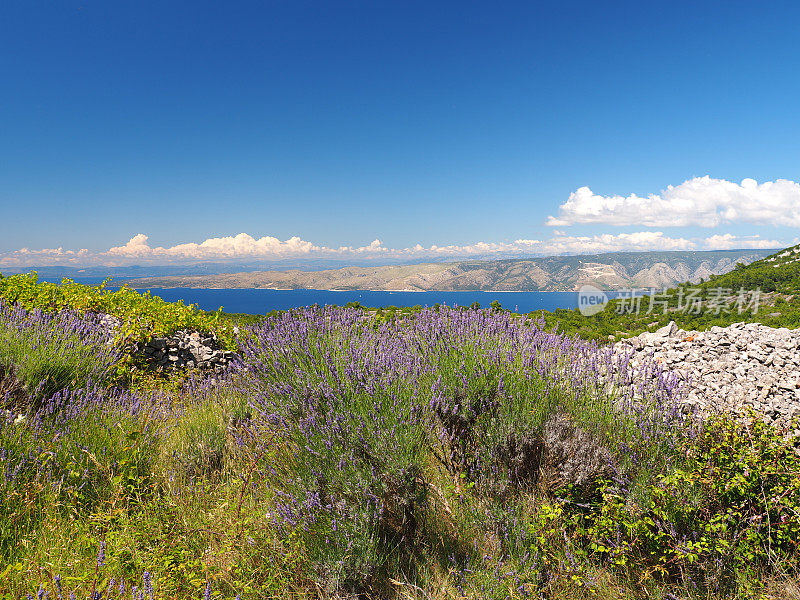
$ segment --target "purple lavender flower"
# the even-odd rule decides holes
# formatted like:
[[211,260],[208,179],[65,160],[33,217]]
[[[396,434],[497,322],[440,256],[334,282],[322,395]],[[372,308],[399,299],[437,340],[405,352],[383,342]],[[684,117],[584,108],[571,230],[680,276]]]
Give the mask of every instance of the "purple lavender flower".
[[151,577],[149,571],[144,571],[142,576],[143,582],[143,589],[145,594],[152,600],[153,600],[153,589]]
[[106,544],[105,540],[101,540],[97,556],[97,567],[102,568],[105,562],[105,548]]

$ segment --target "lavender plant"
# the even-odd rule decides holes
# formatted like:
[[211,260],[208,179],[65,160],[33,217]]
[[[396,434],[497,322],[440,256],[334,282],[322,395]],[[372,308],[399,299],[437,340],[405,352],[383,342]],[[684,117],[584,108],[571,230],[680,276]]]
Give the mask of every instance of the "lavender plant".
[[254,328],[241,341],[244,360],[237,384],[242,394],[250,393],[257,428],[280,440],[286,449],[277,469],[273,462],[260,472],[273,491],[275,526],[288,535],[298,531],[306,541],[315,563],[322,565],[321,578],[336,585],[372,585],[386,569],[404,568],[400,549],[411,553],[425,538],[426,521],[432,520],[433,480],[442,478],[431,468],[432,460],[449,476],[488,496],[519,483],[518,474],[501,460],[502,449],[509,441],[540,437],[547,418],[559,409],[609,444],[614,452],[624,450],[628,459],[625,468],[631,472],[643,466],[657,469],[661,447],[673,444],[673,433],[682,416],[672,408],[676,388],[656,372],[634,378],[625,365],[614,361],[608,350],[576,339],[545,332],[537,322],[525,322],[505,313],[454,309],[424,310],[411,320],[373,323],[360,311],[327,308],[296,311]]
[[4,408],[23,412],[63,389],[81,387],[90,382],[101,383],[112,375],[114,366],[121,356],[120,350],[112,344],[106,331],[95,318],[67,310],[51,313],[35,310],[27,311],[16,305],[11,306],[0,300],[0,371],[13,374],[23,384],[26,394],[9,394],[0,399]]

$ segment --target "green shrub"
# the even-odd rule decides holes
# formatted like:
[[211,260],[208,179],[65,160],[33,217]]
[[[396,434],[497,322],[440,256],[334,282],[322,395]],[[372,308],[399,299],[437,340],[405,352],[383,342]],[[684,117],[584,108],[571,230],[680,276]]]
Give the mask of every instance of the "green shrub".
[[745,425],[725,416],[709,420],[696,439],[685,439],[685,463],[655,478],[647,487],[643,498],[637,502],[617,483],[609,482],[591,504],[576,504],[569,489],[563,491],[557,508],[570,535],[580,539],[585,556],[628,572],[634,565],[639,575],[721,593],[743,593],[741,582],[795,574],[800,524],[800,459],[792,442],[785,440],[779,432],[755,418]]
[[166,336],[184,328],[217,333],[226,348],[231,349],[235,346],[231,325],[223,324],[220,316],[221,310],[215,313],[199,311],[195,305],[185,305],[181,302],[166,302],[157,296],[152,296],[149,291],[142,294],[125,286],[114,292],[107,289],[108,280],[97,287],[82,285],[65,278],[60,285],[46,282],[39,283],[36,272],[5,277],[0,276],[0,298],[11,304],[16,304],[27,310],[57,311],[67,308],[83,312],[112,314],[123,322],[118,335],[123,342],[144,341],[151,337]]

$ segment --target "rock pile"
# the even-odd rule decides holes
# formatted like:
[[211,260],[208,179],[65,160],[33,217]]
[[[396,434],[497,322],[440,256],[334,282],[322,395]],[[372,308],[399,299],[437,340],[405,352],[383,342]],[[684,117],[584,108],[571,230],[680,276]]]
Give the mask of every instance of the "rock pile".
[[666,372],[671,372],[688,382],[688,392],[683,402],[705,414],[720,411],[736,414],[745,414],[751,408],[767,422],[782,427],[788,427],[795,417],[800,417],[800,329],[772,328],[756,323],[736,323],[724,328],[716,326],[705,332],[684,331],[672,323],[654,332],[648,332],[614,344],[614,353],[631,353],[630,366],[635,369],[649,360],[657,360]]
[[191,331],[179,331],[167,338],[154,338],[143,344],[137,344],[133,352],[144,357],[152,370],[160,369],[166,370],[189,369],[197,368],[201,370],[219,374],[223,372],[230,362],[237,357],[236,353],[222,349],[217,338],[212,334],[203,334]]
[[[168,337],[151,338],[148,342],[135,344],[132,350],[133,355],[144,358],[148,366],[153,370],[159,369],[167,371],[196,368],[208,373],[219,374],[223,372],[231,362],[239,356],[234,352],[224,350],[214,334],[207,334],[195,331],[181,330]],[[113,316],[104,314],[100,316],[100,321],[108,330],[111,335],[121,324],[120,320]]]

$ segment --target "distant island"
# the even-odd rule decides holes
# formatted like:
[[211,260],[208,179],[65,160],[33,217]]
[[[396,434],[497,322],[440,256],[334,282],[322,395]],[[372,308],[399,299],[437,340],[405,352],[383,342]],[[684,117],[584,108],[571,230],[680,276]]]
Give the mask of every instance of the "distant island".
[[196,275],[177,275],[131,279],[127,284],[135,288],[231,288],[411,291],[575,291],[584,285],[592,285],[605,290],[632,288],[664,288],[687,282],[695,283],[733,270],[737,263],[749,264],[770,254],[776,250],[744,249],[716,251],[632,252],[574,256],[556,256],[526,259],[476,260],[446,263],[430,263],[368,267],[349,267],[314,271],[292,270],[276,270]]

